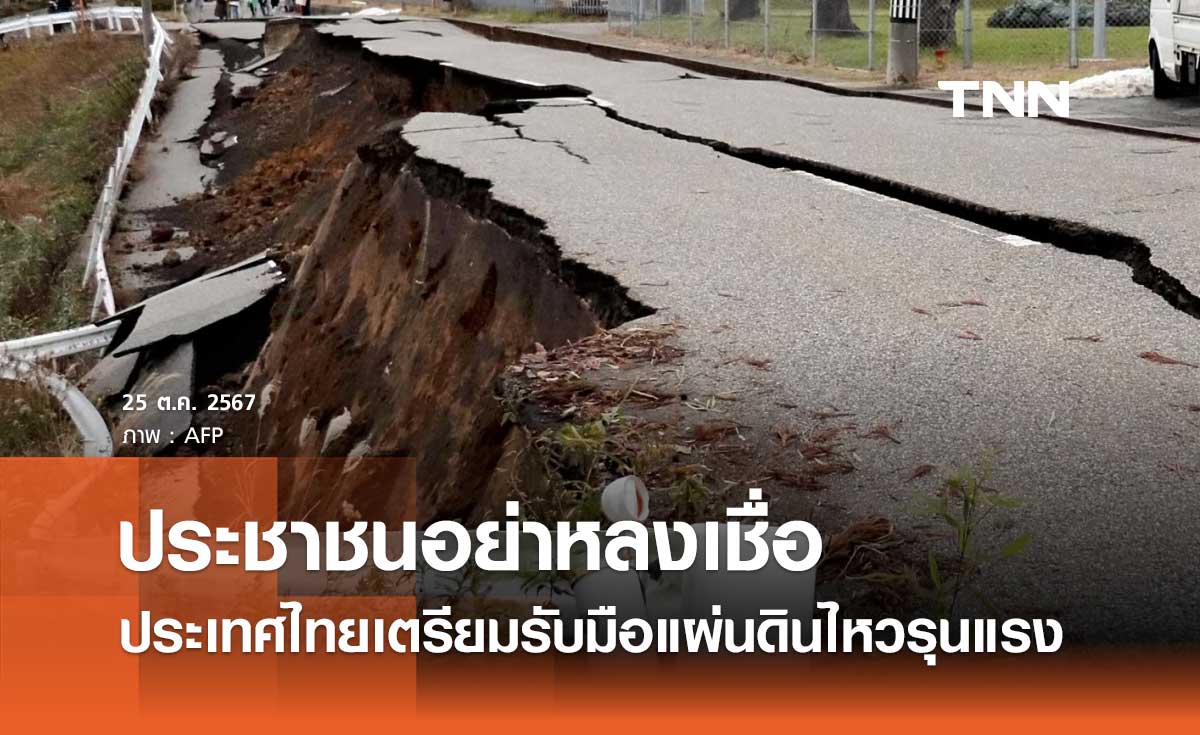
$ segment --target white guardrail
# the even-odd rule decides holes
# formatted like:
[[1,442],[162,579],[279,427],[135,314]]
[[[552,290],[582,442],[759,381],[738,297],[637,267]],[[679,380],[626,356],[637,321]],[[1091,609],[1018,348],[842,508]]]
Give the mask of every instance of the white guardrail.
[[[20,381],[42,387],[58,398],[81,434],[85,456],[110,456],[112,451],[111,435],[101,415],[79,390],[51,370],[37,365],[38,361],[106,347],[112,339],[118,325],[114,322],[103,326],[89,325],[75,329],[23,338],[0,343],[0,378]],[[108,317],[116,313],[116,306],[104,258],[105,247],[115,219],[119,199],[144,126],[152,117],[150,107],[162,76],[161,65],[165,47],[172,43],[159,21],[152,16],[153,39],[148,53],[145,78],[92,217],[87,237],[86,264],[83,285],[94,279],[95,289],[91,315],[94,320],[102,307]],[[31,39],[34,29],[45,28],[52,36],[55,26],[67,25],[74,31],[77,23],[88,23],[93,30],[99,21],[112,31],[124,30],[123,21],[129,21],[132,30],[140,30],[143,9],[134,7],[107,7],[85,11],[32,16],[0,22],[0,35],[18,32]]]
[[55,32],[55,26],[69,25],[71,32],[77,31],[76,23],[82,20],[88,22],[90,27],[94,29],[97,21],[103,21],[108,29],[114,31],[123,30],[123,20],[131,20],[131,30],[139,30],[143,12],[140,8],[111,6],[103,8],[91,9],[82,14],[76,11],[71,11],[53,14],[31,15],[0,22],[0,36],[15,32],[21,33],[27,38],[32,38],[34,29],[44,29],[52,36]]
[[[117,312],[103,252],[115,218],[118,203],[125,181],[129,165],[135,154],[144,125],[152,119],[151,106],[158,84],[162,79],[161,62],[164,49],[171,41],[156,17],[151,16],[153,25],[153,36],[144,80],[120,145],[116,150],[115,160],[110,168],[92,219],[83,284],[94,278],[96,290],[92,308],[92,319],[96,317],[102,306],[107,317]],[[126,17],[140,17],[142,12],[139,8],[116,8],[127,12]]]

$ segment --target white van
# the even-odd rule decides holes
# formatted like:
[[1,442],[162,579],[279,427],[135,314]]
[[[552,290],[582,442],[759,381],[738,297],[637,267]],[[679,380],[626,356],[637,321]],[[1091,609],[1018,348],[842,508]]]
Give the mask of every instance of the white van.
[[1149,63],[1153,72],[1154,96],[1162,98],[1195,93],[1200,90],[1198,66],[1200,62],[1200,0],[1151,0],[1149,48]]

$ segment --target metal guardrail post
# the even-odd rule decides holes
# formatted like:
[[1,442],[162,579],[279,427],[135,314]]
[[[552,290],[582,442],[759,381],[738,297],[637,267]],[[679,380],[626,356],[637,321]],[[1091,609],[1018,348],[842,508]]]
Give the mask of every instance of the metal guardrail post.
[[874,60],[875,54],[875,0],[868,0],[868,28],[867,32],[868,38],[868,49],[867,70],[872,71],[876,68]]
[[764,56],[770,56],[770,0],[764,0]]
[[972,0],[963,0],[963,40],[962,65],[964,69],[970,69],[973,65],[973,27],[971,3]]
[[1069,68],[1078,68],[1078,0],[1070,0],[1069,41]]
[[724,48],[730,48],[730,29],[729,6],[729,0],[724,0],[724,21],[723,25],[724,33]]
[[1092,55],[1094,59],[1102,59],[1107,58],[1106,27],[1107,0],[1094,0],[1093,27],[1093,50]]
[[817,0],[812,0],[811,5],[810,49],[809,64],[815,63],[817,52],[817,41],[818,19],[817,9],[818,7]]

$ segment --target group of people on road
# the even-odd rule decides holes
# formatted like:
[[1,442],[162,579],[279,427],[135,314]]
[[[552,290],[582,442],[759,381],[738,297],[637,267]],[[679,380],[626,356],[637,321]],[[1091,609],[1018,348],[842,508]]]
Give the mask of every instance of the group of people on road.
[[311,0],[216,0],[215,16],[219,19],[241,19],[263,17],[268,17],[285,13],[294,13],[299,12],[304,15],[309,15]]

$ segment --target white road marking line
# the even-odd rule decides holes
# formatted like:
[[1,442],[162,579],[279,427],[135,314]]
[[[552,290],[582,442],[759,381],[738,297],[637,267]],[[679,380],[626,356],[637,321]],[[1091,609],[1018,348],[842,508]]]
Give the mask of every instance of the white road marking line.
[[917,205],[842,182],[837,181],[804,171],[791,170],[787,173],[795,174],[830,187],[835,188],[875,201],[914,211],[923,217],[1011,247],[1025,247],[1042,243],[1019,236],[978,229],[954,220],[948,219]]

